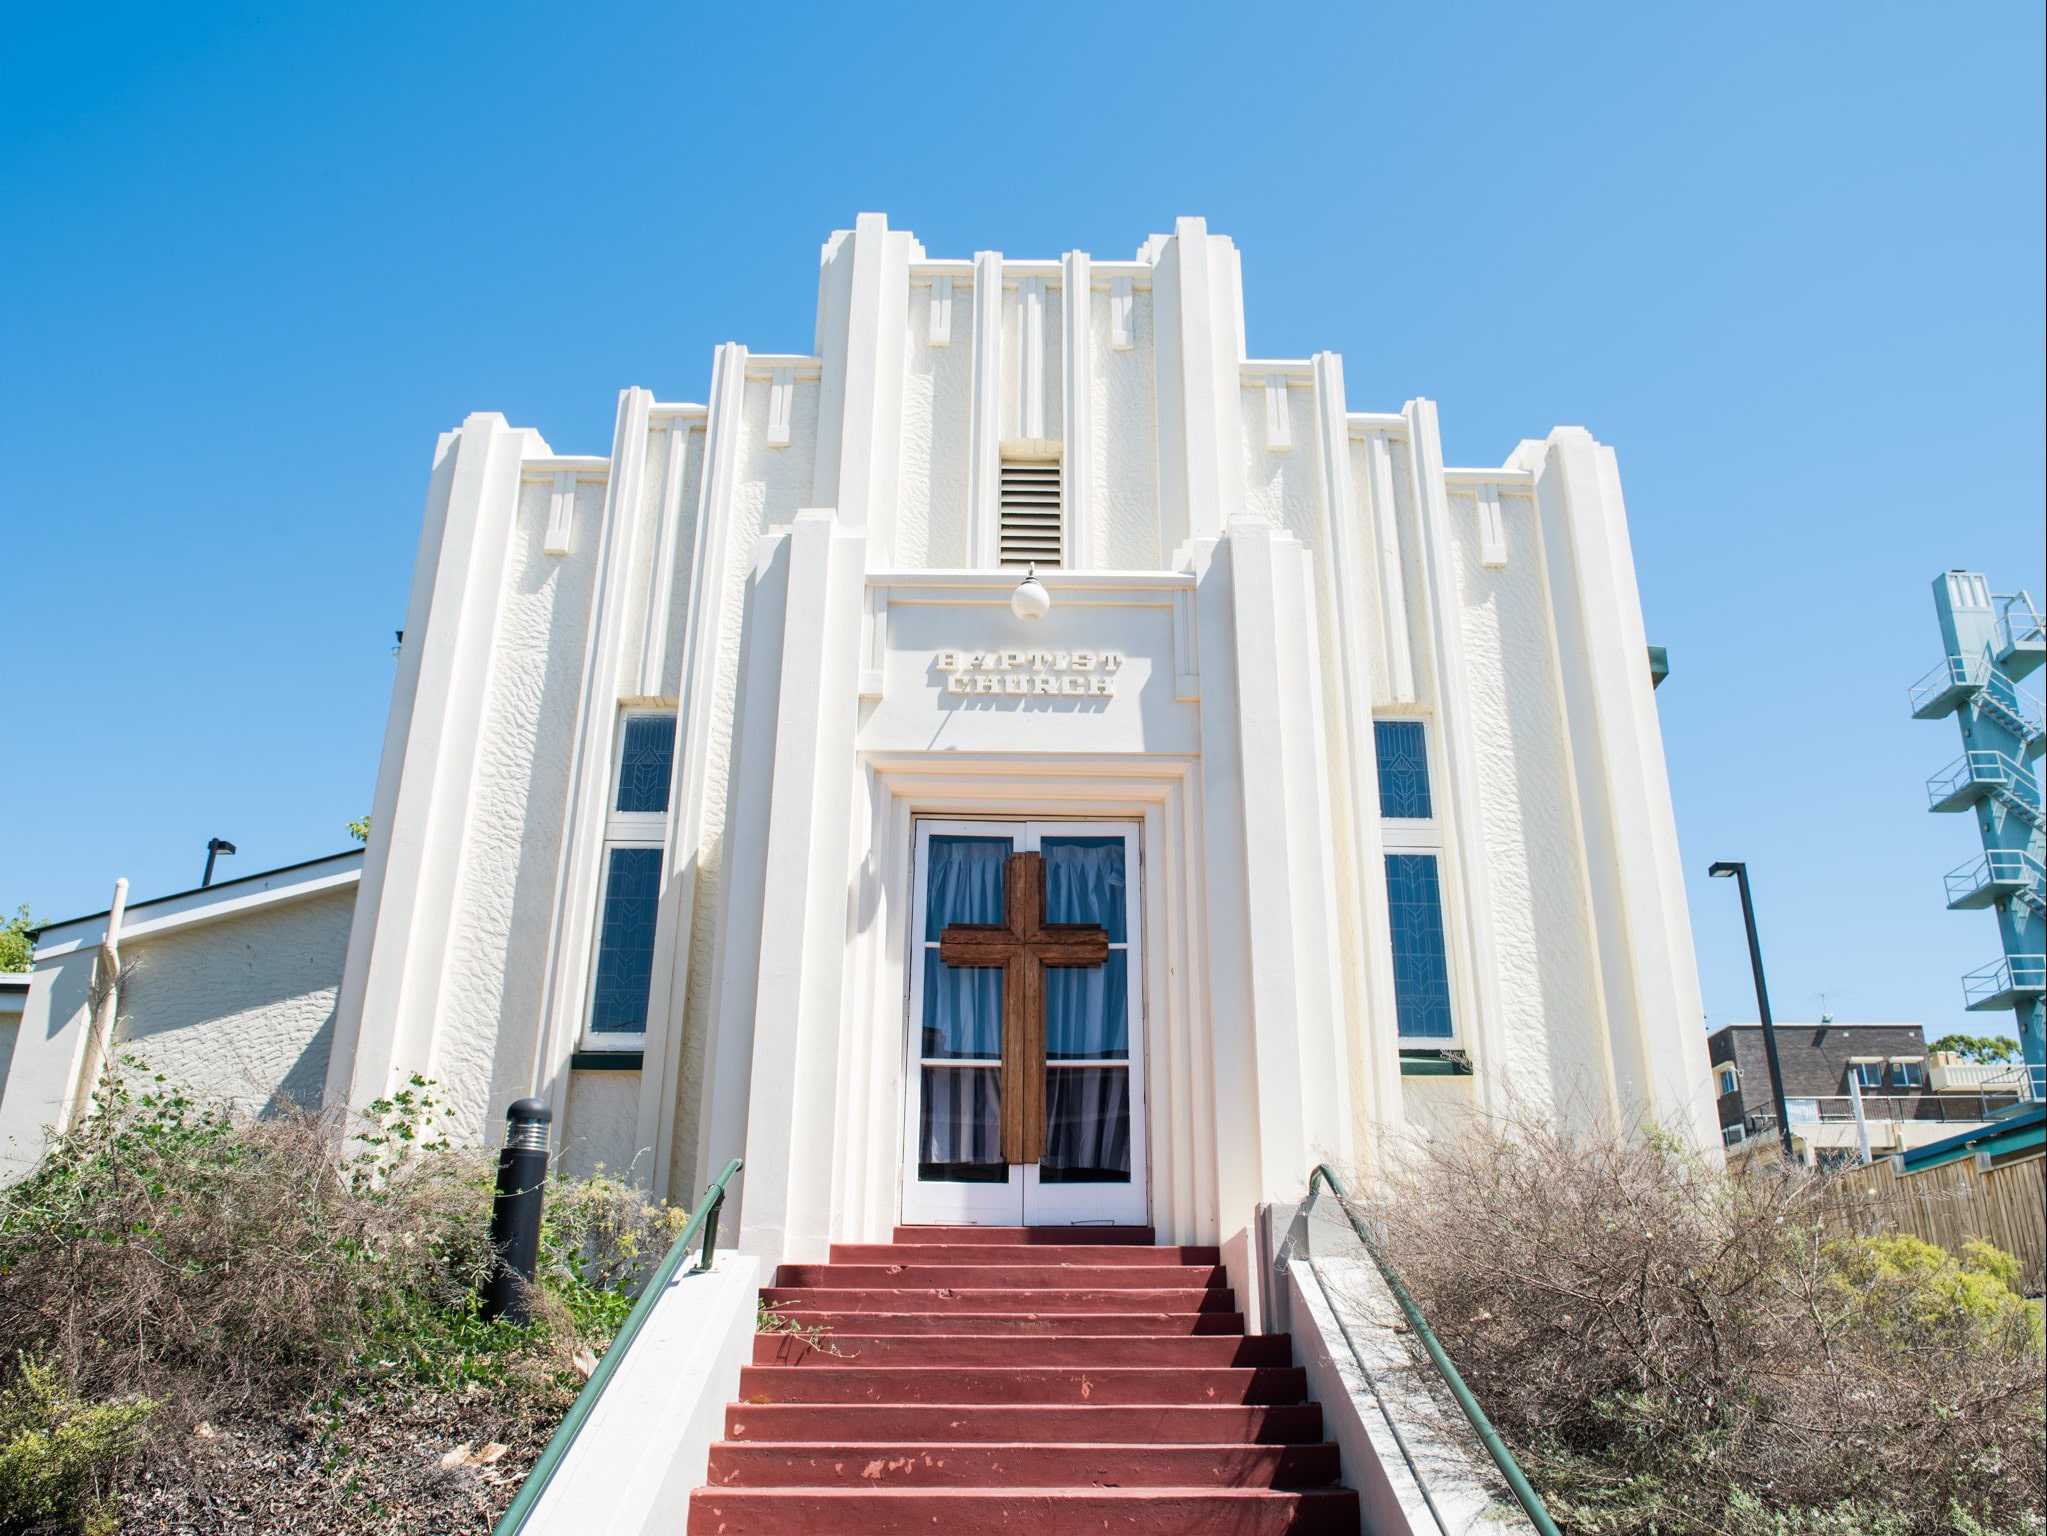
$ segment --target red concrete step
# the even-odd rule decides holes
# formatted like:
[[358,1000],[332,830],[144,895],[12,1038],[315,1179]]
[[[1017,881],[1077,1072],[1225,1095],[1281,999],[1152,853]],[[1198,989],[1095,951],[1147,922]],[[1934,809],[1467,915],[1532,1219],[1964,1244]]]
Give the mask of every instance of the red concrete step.
[[741,1404],[726,1408],[725,1435],[730,1441],[899,1443],[904,1441],[1037,1443],[1290,1444],[1318,1442],[1323,1436],[1322,1411],[1317,1403],[1239,1406],[1177,1405],[1039,1405],[971,1406],[916,1404]]
[[1067,1338],[1146,1335],[1183,1337],[1243,1334],[1245,1325],[1241,1312],[1128,1312],[1086,1313],[833,1311],[776,1309],[778,1314],[788,1310],[791,1325],[826,1335],[841,1333],[887,1336],[961,1334]]
[[1305,1372],[1298,1367],[1107,1367],[864,1367],[837,1364],[814,1366],[743,1366],[739,1393],[742,1402],[1020,1404],[1037,1403],[1167,1404],[1172,1403],[1258,1404],[1300,1402],[1306,1397]]
[[971,1312],[999,1311],[1026,1314],[1096,1314],[1135,1311],[1177,1314],[1201,1312],[1232,1313],[1237,1310],[1233,1291],[1227,1288],[1012,1288],[889,1285],[864,1287],[776,1286],[762,1290],[762,1298],[772,1311],[798,1313],[810,1311]]
[[752,1359],[756,1365],[871,1368],[891,1366],[1054,1367],[1230,1367],[1289,1366],[1292,1358],[1288,1335],[1196,1337],[1156,1336],[1047,1338],[968,1334],[908,1335],[844,1332],[816,1340],[788,1333],[757,1333]]
[[1081,1226],[1047,1227],[960,1226],[896,1226],[892,1240],[899,1244],[970,1244],[996,1246],[1022,1246],[1042,1244],[1132,1245],[1150,1247],[1157,1242],[1153,1227]]
[[1019,1264],[1012,1261],[972,1265],[900,1265],[784,1264],[777,1267],[774,1287],[1043,1289],[1073,1287],[1091,1289],[1219,1288],[1227,1284],[1226,1272],[1218,1265],[1051,1265]]
[[1232,1536],[1354,1536],[1359,1528],[1358,1500],[1350,1489],[1322,1489],[1292,1492],[1263,1489],[927,1489],[891,1491],[843,1488],[769,1489],[705,1489],[692,1494],[687,1527],[690,1536],[814,1536],[821,1532],[887,1536],[1051,1536],[1112,1531],[1121,1536],[1186,1536],[1190,1533],[1227,1533]]
[[1227,1445],[927,1443],[860,1444],[722,1442],[711,1447],[708,1480],[712,1487],[840,1486],[885,1489],[912,1487],[1046,1488],[1193,1487],[1306,1489],[1332,1486],[1342,1474],[1335,1444]]
[[1214,1266],[1220,1264],[1220,1250],[1213,1246],[1180,1246],[1146,1247],[1131,1245],[1075,1244],[1071,1245],[1042,1244],[1007,1252],[984,1244],[832,1244],[829,1261],[833,1265],[1025,1265],[1029,1266],[1062,1265],[1155,1267],[1160,1266]]

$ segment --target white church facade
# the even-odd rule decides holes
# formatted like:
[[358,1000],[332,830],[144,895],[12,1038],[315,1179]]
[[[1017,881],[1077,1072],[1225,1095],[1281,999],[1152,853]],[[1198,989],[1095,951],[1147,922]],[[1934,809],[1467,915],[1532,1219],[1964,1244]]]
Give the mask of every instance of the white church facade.
[[874,214],[824,245],[811,354],[717,348],[704,405],[622,392],[609,455],[560,455],[535,431],[480,412],[438,440],[366,850],[46,929],[0,1091],[0,1155],[12,1172],[80,1108],[97,1064],[96,1019],[160,1069],[257,1110],[280,1094],[336,1109],[430,1078],[464,1136],[489,1143],[514,1098],[547,1098],[564,1158],[625,1169],[683,1203],[735,1155],[739,1243],[772,1263],[919,1223],[1152,1225],[1166,1242],[1243,1244],[1258,1202],[1297,1195],[1313,1163],[1368,1164],[1403,1135],[1518,1106],[1581,1121],[1657,1122],[1718,1147],[1695,961],[1616,456],[1578,427],[1519,443],[1497,469],[1445,468],[1435,405],[1355,410],[1339,356],[1252,357],[1235,246],[1188,218],[1126,260],[936,259]]

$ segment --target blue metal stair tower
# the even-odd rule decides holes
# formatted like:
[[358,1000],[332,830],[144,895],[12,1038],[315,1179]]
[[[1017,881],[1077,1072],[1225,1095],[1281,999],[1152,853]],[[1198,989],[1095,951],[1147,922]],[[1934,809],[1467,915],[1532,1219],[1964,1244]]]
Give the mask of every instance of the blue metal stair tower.
[[1923,720],[1955,715],[1964,745],[1962,757],[1926,781],[1930,809],[1937,812],[1975,811],[1984,854],[1946,875],[1949,908],[1997,910],[2003,957],[1962,977],[1966,1008],[1981,1011],[2012,1009],[2035,1100],[2047,1100],[2047,846],[2038,763],[2047,744],[2041,701],[2018,683],[2047,661],[2041,614],[2028,593],[1993,595],[1983,574],[1955,569],[1934,580],[1933,592],[1944,643],[1944,660],[1910,689],[1912,714]]

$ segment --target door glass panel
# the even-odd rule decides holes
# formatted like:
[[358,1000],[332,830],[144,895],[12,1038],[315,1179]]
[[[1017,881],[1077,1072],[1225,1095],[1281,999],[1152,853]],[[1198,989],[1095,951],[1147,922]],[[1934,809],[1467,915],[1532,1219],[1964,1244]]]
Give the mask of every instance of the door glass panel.
[[1099,967],[1046,967],[1044,971],[1046,1056],[1050,1060],[1129,1059],[1129,1011],[1127,1005],[1127,951],[1118,949],[1109,951],[1106,964]]
[[999,1058],[1002,1052],[1004,971],[995,967],[954,967],[941,963],[936,945],[925,950],[922,1034],[919,1050],[922,1058]]
[[929,839],[926,943],[939,943],[944,927],[952,923],[996,924],[1004,921],[1004,885],[1006,861],[1013,847],[1011,838],[934,835]]
[[1058,923],[1090,923],[1104,926],[1113,945],[1127,942],[1127,905],[1125,883],[1125,842],[1121,836],[1046,836],[1042,842],[1046,881],[1046,921]]
[[1131,1169],[1129,1075],[1127,1067],[1050,1067],[1046,1069],[1046,1144],[1038,1175],[1042,1183],[1128,1183]]
[[939,942],[951,923],[995,924],[1005,920],[1005,867],[1014,839],[936,834],[929,838],[919,1052],[921,1059],[971,1062],[975,1065],[920,1067],[919,1178],[927,1182],[1003,1184],[1011,1180],[1001,1141],[1004,974],[998,967],[950,967],[939,960]]
[[929,1181],[1006,1183],[1010,1175],[1001,1147],[1001,1072],[999,1067],[923,1067],[919,1142],[919,1178]]

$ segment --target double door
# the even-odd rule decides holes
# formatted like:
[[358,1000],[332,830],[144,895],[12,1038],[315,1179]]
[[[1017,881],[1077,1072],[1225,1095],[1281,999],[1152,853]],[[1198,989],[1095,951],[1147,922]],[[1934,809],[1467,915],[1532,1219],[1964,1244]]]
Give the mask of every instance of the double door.
[[906,1039],[903,1222],[1009,1225],[1144,1224],[1146,1210],[1138,829],[1136,823],[921,820],[916,824],[914,930]]

